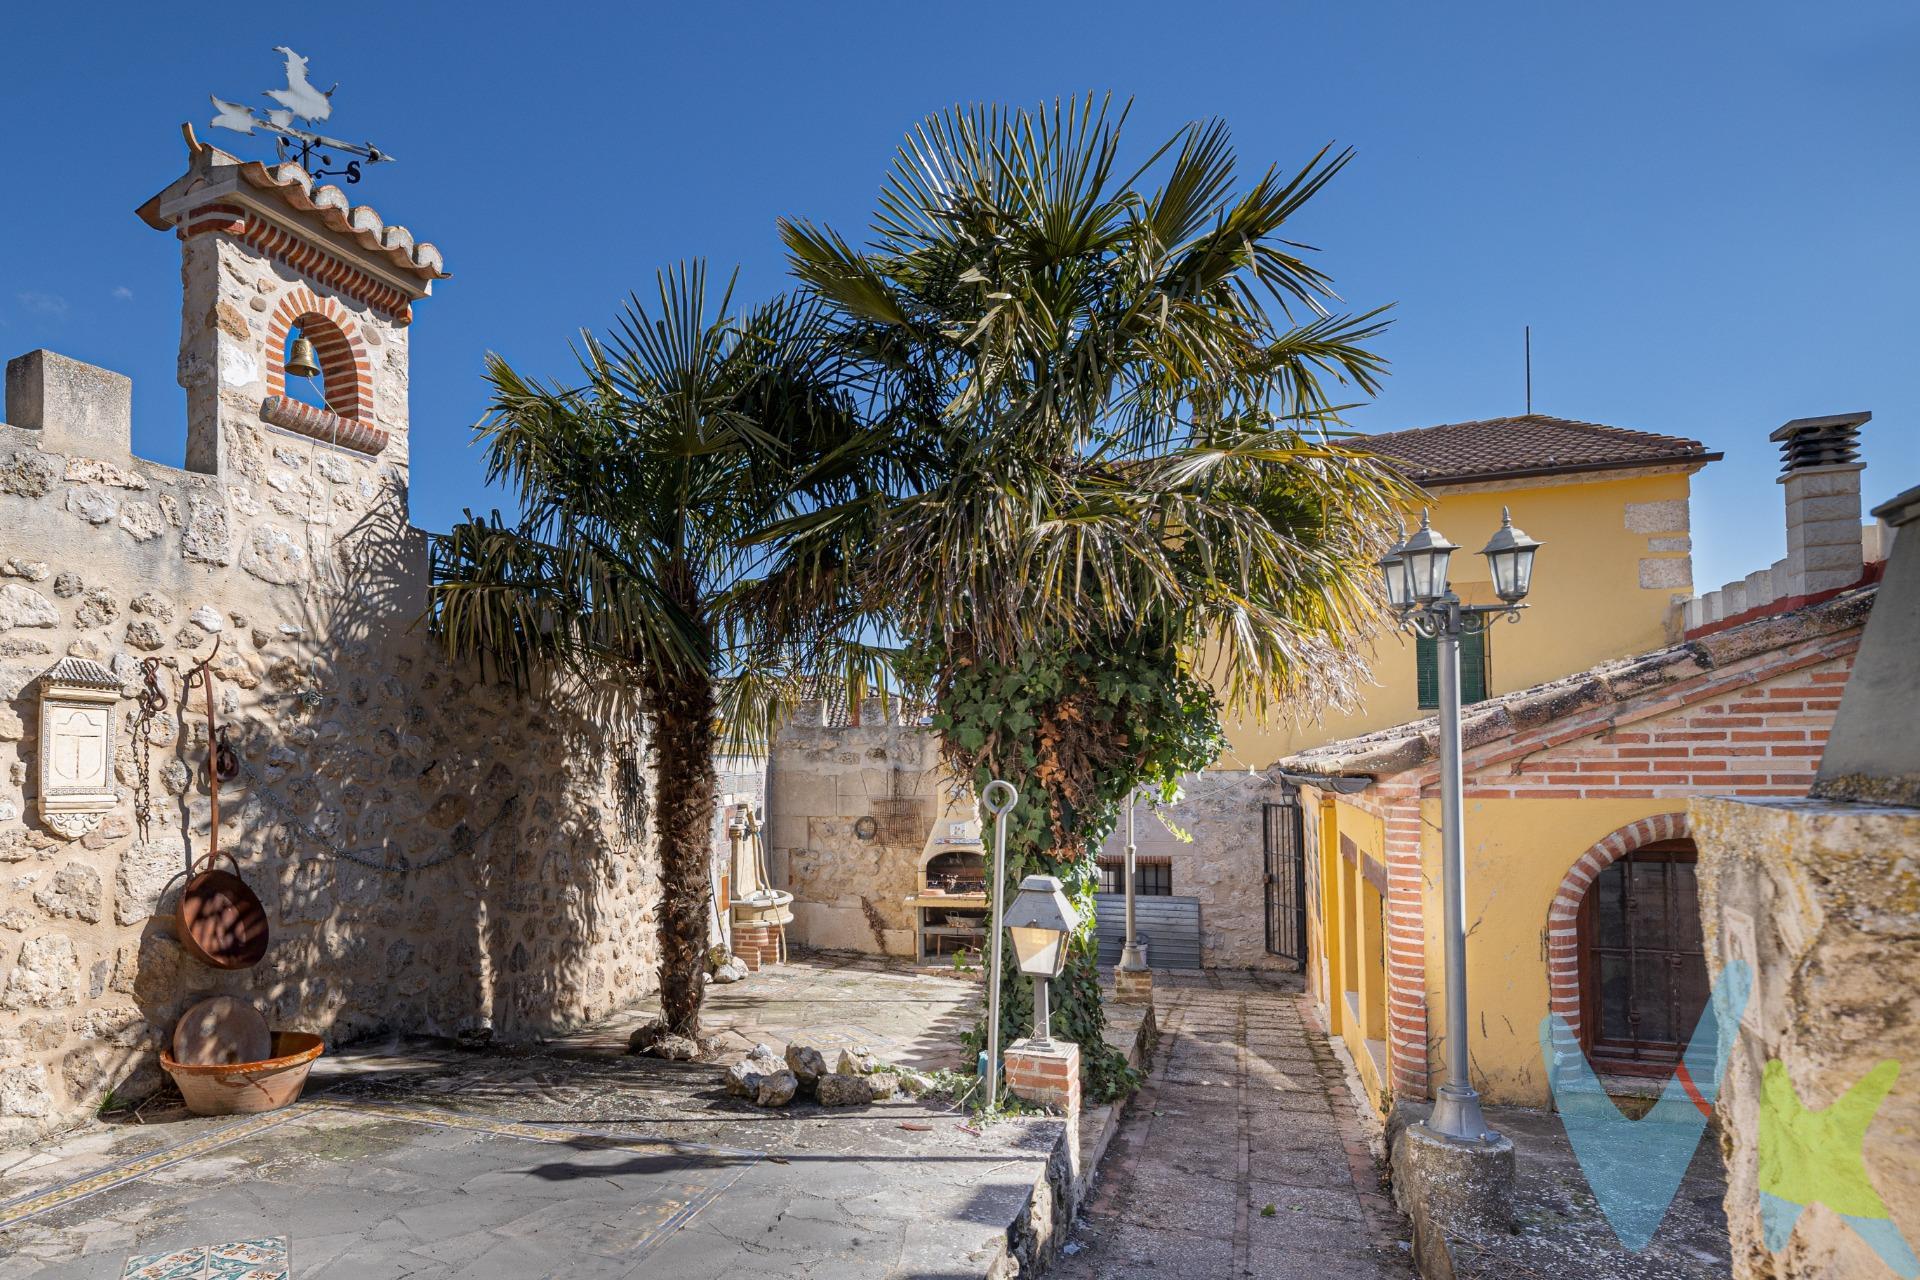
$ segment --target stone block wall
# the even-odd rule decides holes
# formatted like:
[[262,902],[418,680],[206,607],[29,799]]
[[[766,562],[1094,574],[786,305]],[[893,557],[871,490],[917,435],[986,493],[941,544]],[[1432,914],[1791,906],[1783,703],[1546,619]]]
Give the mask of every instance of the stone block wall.
[[[1172,895],[1200,899],[1202,959],[1207,967],[1294,967],[1294,960],[1267,954],[1265,942],[1263,842],[1263,804],[1281,801],[1286,784],[1266,775],[1223,769],[1191,774],[1182,781],[1183,800],[1166,811],[1169,824],[1192,839],[1184,840],[1141,805],[1135,820],[1137,854],[1142,857],[1164,857],[1171,864]],[[1102,858],[1123,858],[1126,839],[1125,813],[1102,849]]]
[[[647,852],[622,836],[603,785],[609,760],[591,729],[443,664],[416,624],[424,603],[426,545],[405,523],[396,476],[376,464],[261,435],[259,480],[196,475],[131,458],[48,453],[34,432],[0,427],[0,823],[0,1136],[56,1122],[96,1104],[109,1087],[133,1094],[156,1085],[155,1049],[185,1003],[214,992],[248,995],[278,1028],[318,1031],[334,1043],[381,1031],[492,1031],[519,1039],[604,1014],[653,988],[656,869]],[[123,680],[113,772],[118,803],[93,830],[70,843],[37,819],[38,675],[67,653],[97,659]],[[217,642],[215,716],[238,750],[242,774],[222,787],[220,844],[267,907],[274,936],[266,960],[252,972],[220,973],[193,961],[174,939],[172,913],[181,880],[210,841],[204,694],[184,694],[180,674]],[[159,658],[163,712],[142,730],[135,707],[145,656]],[[151,734],[149,832],[135,829],[141,732]]]
[[[888,723],[877,702],[869,704],[860,726],[824,724],[817,704],[804,704],[778,737],[768,768],[769,855],[776,884],[796,893],[791,938],[803,945],[910,956],[915,924],[903,900],[916,890],[921,855],[948,786],[935,733],[921,726]],[[1181,803],[1166,812],[1171,825],[1192,838],[1185,841],[1141,806],[1136,823],[1138,852],[1144,857],[1165,857],[1172,865],[1173,894],[1200,899],[1203,961],[1208,966],[1292,966],[1293,961],[1265,952],[1261,805],[1282,799],[1286,785],[1268,776],[1220,769],[1188,776]],[[1102,857],[1120,858],[1125,846],[1124,822],[1103,847]],[[855,826],[862,817],[875,817],[875,835],[862,839]]]
[[[937,737],[920,726],[890,723],[876,700],[863,710],[861,726],[826,726],[818,703],[803,703],[778,736],[768,765],[769,867],[776,885],[795,893],[790,941],[803,945],[904,956],[914,952],[914,921],[903,901],[916,890],[920,858],[936,815],[937,788],[944,783]],[[871,836],[859,833],[860,819],[874,818]]]
[[[1691,828],[1699,849],[1701,904],[1710,970],[1717,982],[1733,960],[1748,964],[1755,979],[1716,1105],[1728,1170],[1727,1212],[1736,1280],[1895,1275],[1867,1237],[1875,1228],[1846,1169],[1860,1170],[1908,1245],[1920,1249],[1920,996],[1920,864],[1920,810],[1820,800],[1703,798],[1691,803]],[[1889,1059],[1899,1064],[1897,1077],[1859,1134],[1833,1147],[1803,1143],[1821,1132],[1795,1111],[1825,1112]],[[1822,1186],[1868,1226],[1863,1232],[1828,1205],[1782,1214],[1794,1227],[1777,1250],[1766,1241],[1761,1194],[1802,1195]],[[1762,1094],[1762,1081],[1772,1061],[1781,1063],[1793,1095]],[[1808,1176],[1812,1161],[1827,1157],[1823,1176]],[[1761,1154],[1771,1150],[1773,1167],[1762,1169]]]
[[[367,282],[397,255],[439,262],[394,227],[377,253],[259,195],[247,216],[185,217],[180,381],[187,394],[187,470],[132,457],[127,379],[42,351],[9,364],[0,445],[0,1140],[12,1141],[84,1114],[111,1090],[133,1097],[160,1083],[156,1051],[186,1004],[215,992],[249,997],[277,1028],[319,1032],[332,1044],[389,1031],[526,1039],[607,1015],[655,988],[658,875],[644,813],[620,814],[611,787],[618,734],[559,707],[523,700],[440,657],[421,623],[429,574],[427,539],[407,522],[407,305],[401,292]],[[63,836],[39,814],[38,677],[68,654],[99,661],[120,679],[110,810]],[[221,786],[219,846],[264,903],[273,935],[265,961],[250,971],[216,972],[188,956],[174,936],[178,887],[211,846],[205,692],[184,690],[181,675],[215,647],[214,713],[241,771]],[[321,346],[329,404],[283,430],[281,349],[290,322],[306,325]],[[231,159],[202,148],[178,190],[230,178]],[[159,659],[155,715],[137,714],[145,658]],[[141,830],[135,800],[150,787],[149,823]]]

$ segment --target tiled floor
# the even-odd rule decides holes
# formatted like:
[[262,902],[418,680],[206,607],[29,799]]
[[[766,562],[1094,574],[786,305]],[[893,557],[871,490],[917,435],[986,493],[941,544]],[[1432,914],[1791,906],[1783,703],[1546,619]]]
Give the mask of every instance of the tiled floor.
[[[680,1280],[983,1274],[1044,1165],[1058,1122],[1015,1120],[975,1133],[937,1105],[897,1100],[862,1109],[762,1112],[723,1093],[718,1066],[631,1059],[621,1052],[631,1017],[533,1053],[468,1053],[430,1042],[394,1042],[322,1059],[307,1097],[294,1108],[260,1117],[215,1119],[151,1115],[149,1125],[91,1126],[25,1152],[0,1155],[0,1280],[115,1280],[135,1256],[157,1276],[221,1276],[209,1245],[284,1236],[297,1280],[673,1277]],[[739,1051],[756,1040],[870,1043],[895,1061],[930,1066],[955,1058],[954,1033],[970,1020],[976,984],[891,970],[868,962],[822,956],[715,991],[709,1025]],[[171,1271],[150,1268],[185,1250]]]
[[285,1238],[263,1238],[197,1246],[167,1252],[135,1255],[127,1260],[120,1280],[289,1280],[289,1249]]
[[1149,1082],[1131,1104],[1070,1248],[1048,1274],[1054,1280],[1107,1280],[1151,1276],[1156,1280],[1217,1280],[1253,1276],[1268,1280],[1405,1280],[1412,1276],[1401,1218],[1380,1190],[1379,1172],[1366,1148],[1338,1060],[1305,1021],[1295,978],[1224,971],[1204,974],[1156,973],[1156,1007],[1163,1038]]

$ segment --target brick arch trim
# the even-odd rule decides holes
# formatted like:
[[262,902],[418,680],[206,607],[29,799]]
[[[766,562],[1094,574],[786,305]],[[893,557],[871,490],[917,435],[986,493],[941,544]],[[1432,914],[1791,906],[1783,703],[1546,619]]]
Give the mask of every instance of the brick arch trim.
[[1551,1012],[1560,1015],[1577,1040],[1581,1030],[1581,993],[1578,925],[1581,906],[1595,879],[1604,869],[1633,850],[1662,841],[1685,838],[1691,835],[1688,814],[1683,811],[1653,815],[1619,828],[1591,846],[1570,868],[1551,903],[1548,919],[1548,964]]
[[302,286],[290,290],[281,300],[269,322],[266,355],[268,396],[286,396],[285,350],[289,333],[297,326],[314,345],[328,402],[333,412],[342,418],[371,421],[373,415],[371,370],[367,350],[354,318],[336,301]]

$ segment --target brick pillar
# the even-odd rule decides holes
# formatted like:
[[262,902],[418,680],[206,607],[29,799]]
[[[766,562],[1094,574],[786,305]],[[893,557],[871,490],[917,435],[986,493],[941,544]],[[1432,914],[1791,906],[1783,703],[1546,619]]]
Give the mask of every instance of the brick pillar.
[[1080,1050],[1076,1044],[1057,1039],[1043,1044],[1029,1038],[1014,1042],[1005,1052],[1006,1083],[1009,1092],[1028,1101],[1060,1110],[1071,1120],[1078,1119],[1081,1099],[1080,1072]]
[[1147,968],[1135,969],[1116,968],[1114,972],[1115,996],[1119,1002],[1130,1004],[1152,1004],[1153,983],[1152,970]]
[[[1425,878],[1423,868],[1422,790],[1417,783],[1380,784],[1374,793],[1384,815],[1388,883],[1386,941],[1388,1050],[1391,1088],[1396,1100],[1416,1101],[1430,1097],[1430,1055],[1426,985]],[[1330,999],[1340,1001],[1342,993],[1334,991]]]
[[760,924],[750,925],[736,923],[733,929],[733,952],[735,956],[745,962],[749,970],[757,972],[765,966],[778,963],[778,926]]
[[1864,571],[1860,484],[1857,439],[1860,426],[1870,419],[1868,412],[1792,420],[1773,432],[1769,438],[1782,446],[1784,469],[1778,481],[1784,486],[1787,530],[1787,555],[1783,563],[1785,580],[1770,583],[1777,597],[1797,598],[1848,587],[1859,581]]

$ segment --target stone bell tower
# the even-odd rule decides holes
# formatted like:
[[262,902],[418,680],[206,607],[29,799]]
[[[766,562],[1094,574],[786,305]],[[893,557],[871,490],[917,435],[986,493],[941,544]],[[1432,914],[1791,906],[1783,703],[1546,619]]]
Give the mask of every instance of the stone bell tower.
[[[259,482],[270,458],[290,434],[405,472],[407,461],[408,328],[414,303],[430,293],[433,280],[447,278],[439,251],[330,185],[319,185],[298,164],[244,161],[199,141],[186,129],[191,158],[188,171],[140,207],[139,216],[155,229],[172,230],[182,242],[184,299],[178,377],[188,395],[187,470]],[[296,330],[312,343],[320,371],[315,388],[285,368],[289,338]]]

